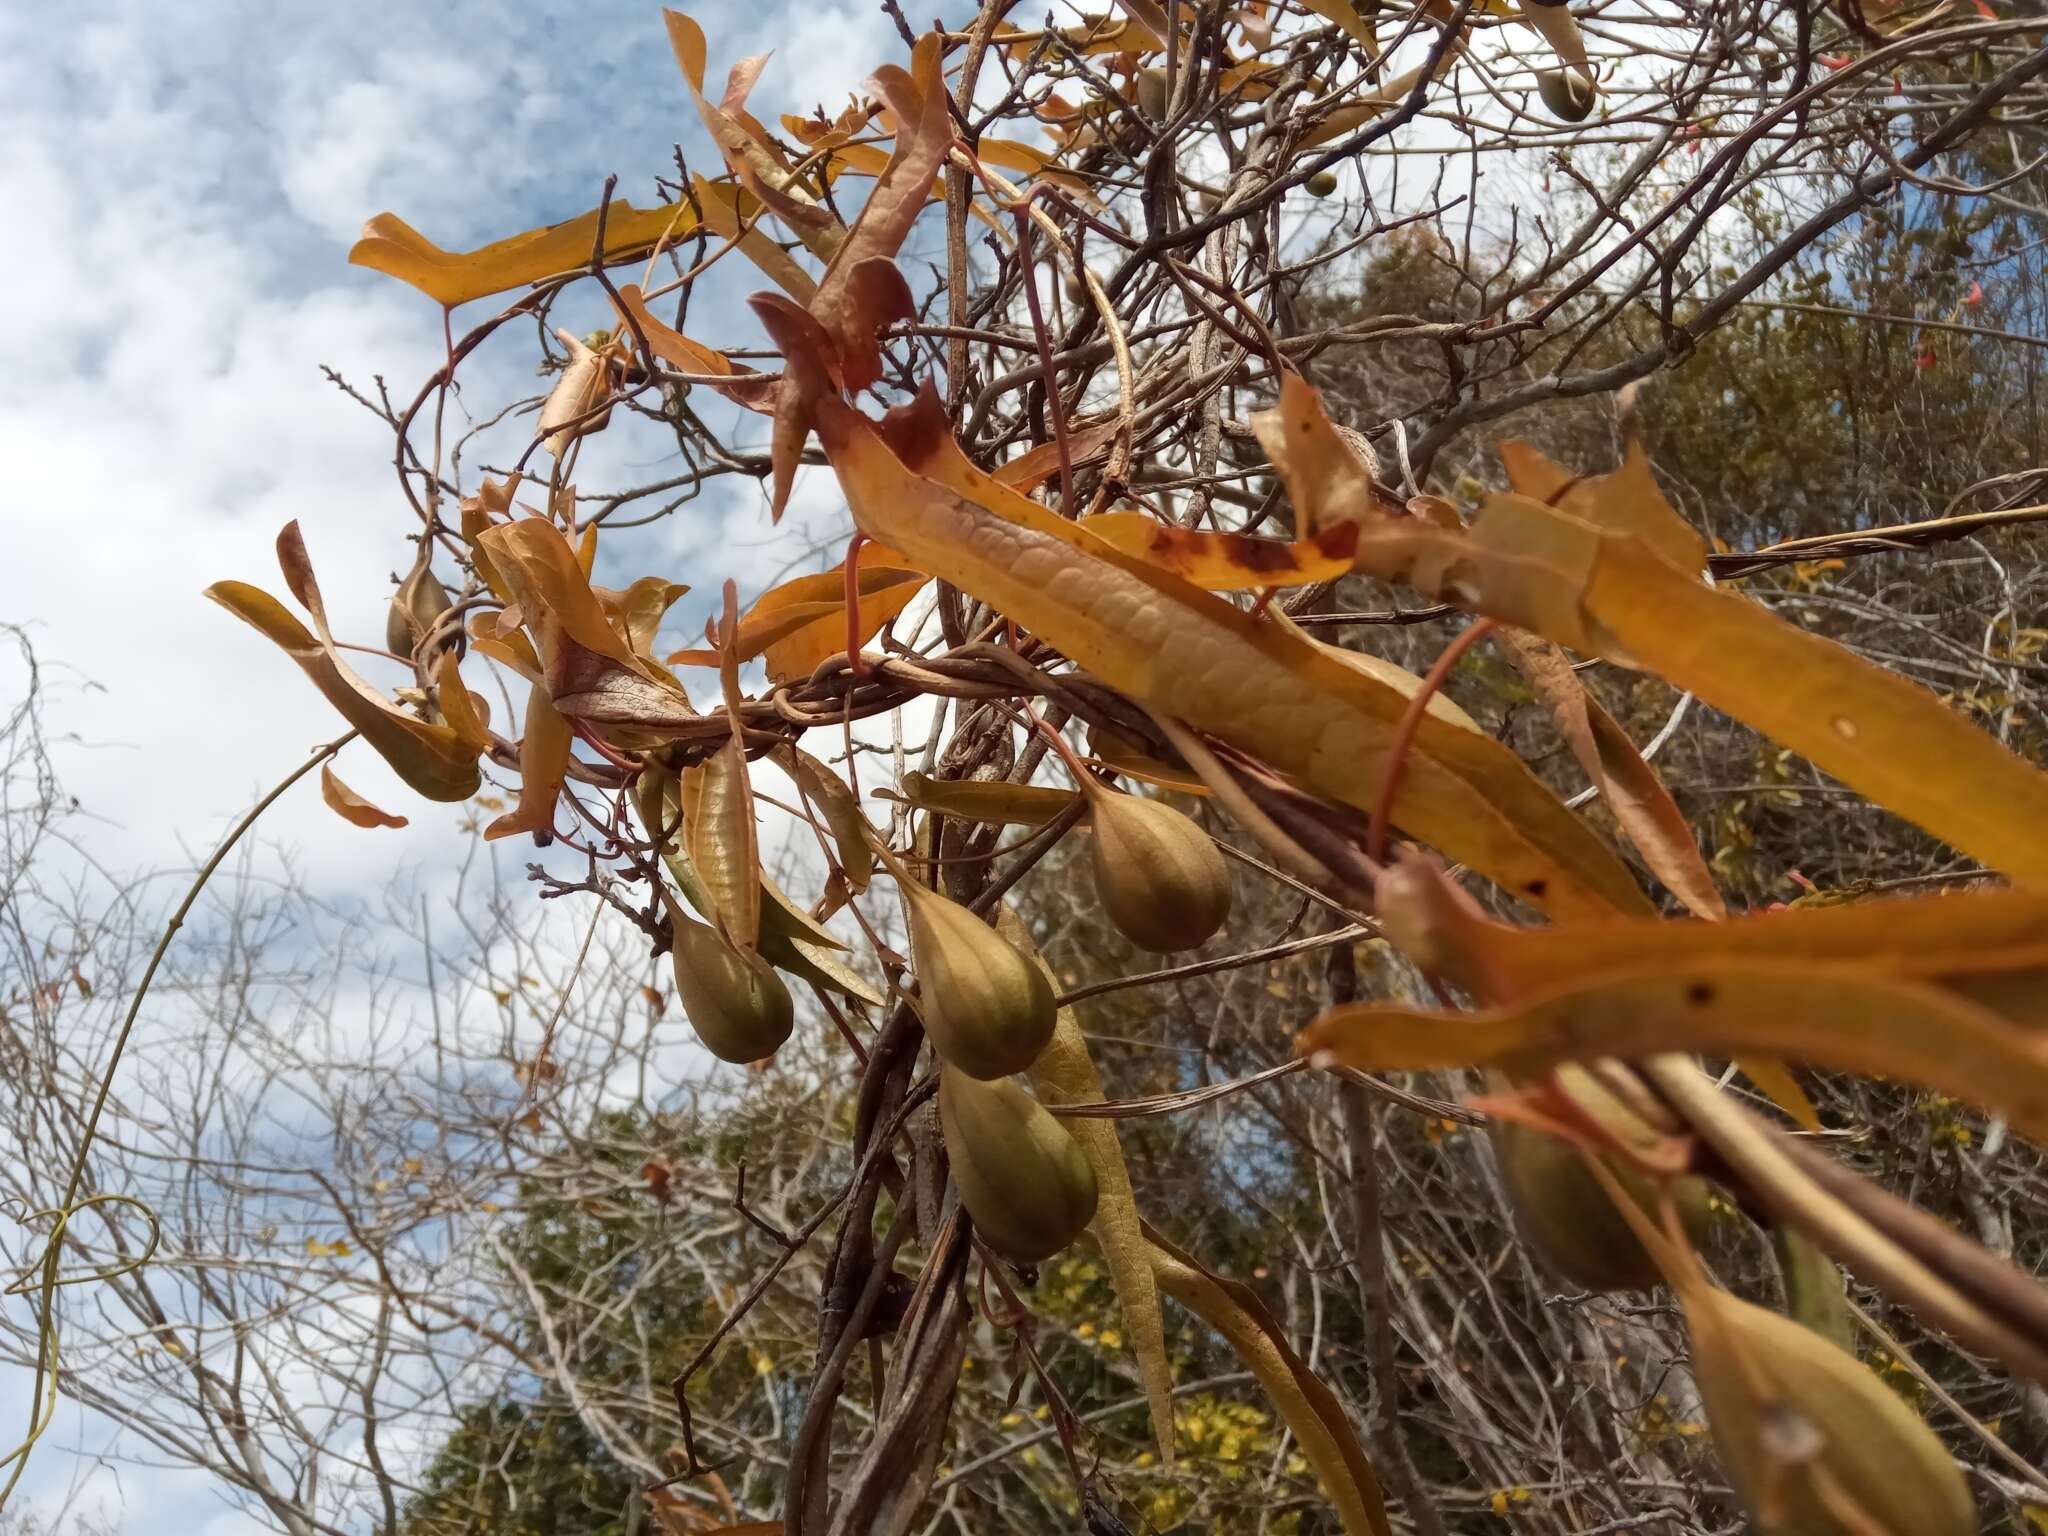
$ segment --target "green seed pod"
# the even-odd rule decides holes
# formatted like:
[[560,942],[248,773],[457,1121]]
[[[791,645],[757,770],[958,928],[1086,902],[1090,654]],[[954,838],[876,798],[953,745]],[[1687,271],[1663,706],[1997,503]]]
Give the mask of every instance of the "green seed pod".
[[1216,933],[1229,914],[1232,896],[1227,866],[1212,839],[1189,817],[1157,800],[1108,790],[1084,773],[1080,779],[1089,800],[1093,834],[1091,850],[1098,893],[1113,924],[1136,944],[1158,953],[1196,948]]
[[[1499,1118],[1489,1127],[1503,1183],[1524,1235],[1552,1270],[1575,1285],[1596,1292],[1650,1288],[1661,1280],[1661,1272],[1601,1183],[1574,1147],[1555,1136]],[[1569,1063],[1557,1069],[1556,1084],[1580,1109],[1624,1143],[1648,1146],[1658,1133],[1584,1067]],[[1688,1231],[1703,1232],[1706,1220],[1706,1188],[1699,1179],[1679,1179],[1675,1192]],[[1656,1221],[1658,1203],[1652,1183],[1617,1159],[1608,1159],[1609,1168],[1646,1214]]]
[[1057,1019],[1053,996],[1043,971],[968,909],[915,882],[905,882],[913,963],[917,972],[920,1008],[926,1033],[942,1058],[972,1078],[989,1081],[1027,1069],[1051,1038]]
[[1069,270],[1065,275],[1063,281],[1064,290],[1069,300],[1077,304],[1087,304],[1090,299],[1090,293],[1087,285],[1078,272]]
[[1597,94],[1591,82],[1576,70],[1550,69],[1539,72],[1537,78],[1538,93],[1547,110],[1560,121],[1575,123],[1583,121],[1591,114]]
[[1973,1503],[1961,1473],[1942,1443],[1894,1391],[1850,1354],[1799,1323],[1699,1283],[1683,1301],[1691,1331],[1693,1370],[1721,1465],[1741,1501],[1765,1536],[1866,1536],[1878,1530],[1900,1536],[1970,1536],[1976,1529]]
[[1135,80],[1134,99],[1142,115],[1153,122],[1164,119],[1168,108],[1167,79],[1164,71],[1157,68],[1147,68],[1140,71]]
[[1023,1088],[1006,1077],[982,1083],[942,1063],[938,1100],[941,1125],[953,1176],[963,1204],[986,1244],[1017,1263],[1037,1263],[1072,1244],[1093,1218],[1097,1202],[1096,1176],[1082,1149],[1066,1129]]
[[1304,184],[1306,190],[1312,195],[1318,198],[1327,198],[1336,192],[1338,185],[1338,178],[1334,172],[1326,170],[1311,175]]
[[1772,1241],[1783,1284],[1788,1316],[1853,1355],[1856,1337],[1855,1320],[1849,1309],[1844,1276],[1840,1268],[1805,1235],[1791,1227],[1777,1227],[1772,1233]]
[[407,575],[394,595],[387,610],[386,648],[394,654],[411,658],[419,644],[434,628],[441,615],[452,605],[446,589],[428,568],[421,567]]
[[673,931],[672,961],[678,996],[692,1028],[707,1049],[722,1060],[740,1065],[768,1058],[789,1038],[793,1023],[793,1002],[785,983],[760,955],[736,948],[713,928],[690,918],[671,903]]

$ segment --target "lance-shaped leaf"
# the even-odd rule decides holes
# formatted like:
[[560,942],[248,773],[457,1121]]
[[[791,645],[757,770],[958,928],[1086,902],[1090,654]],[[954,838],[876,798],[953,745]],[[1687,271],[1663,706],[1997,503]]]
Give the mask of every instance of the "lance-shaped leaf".
[[1548,641],[1511,628],[1498,631],[1495,637],[1541,701],[1582,770],[1598,786],[1618,823],[1660,881],[1695,915],[1709,919],[1724,916],[1726,909],[1687,820],[1631,738],[1586,689],[1564,653]]
[[761,876],[752,793],[746,763],[737,740],[728,737],[717,752],[700,764],[684,770],[680,781],[685,820],[686,845],[692,865],[703,883],[719,923],[732,944],[751,949],[758,942],[761,914]]
[[720,351],[694,341],[652,315],[637,284],[622,285],[618,302],[657,356],[687,373],[731,376],[733,384],[716,386],[721,393],[746,408],[763,412],[771,411],[774,389],[773,381],[754,381],[754,371],[735,365]]
[[1391,1536],[1377,1479],[1340,1402],[1293,1348],[1277,1322],[1250,1288],[1215,1275],[1148,1227],[1154,1271],[1160,1288],[1221,1333],[1255,1377],[1295,1436],[1349,1536]]
[[[1074,1115],[1061,1122],[1079,1145],[1096,1176],[1097,1203],[1088,1231],[1105,1258],[1147,1400],[1156,1444],[1163,1465],[1173,1462],[1172,1373],[1152,1256],[1114,1119]],[[1051,1108],[1102,1103],[1106,1095],[1073,1008],[1058,1010],[1053,1036],[1027,1072],[1041,1102]],[[1049,984],[1057,984],[1020,920],[1006,904],[998,913],[997,931],[1046,972]]]
[[1807,962],[1920,981],[1950,990],[2028,1029],[2048,1033],[2048,892],[2004,889],[1771,910],[1714,922],[1610,918],[1546,930],[1521,928],[1485,918],[1423,860],[1405,860],[1383,881],[1383,913],[1398,944],[1428,968],[1489,1001],[1506,1002],[1556,989],[1578,979],[1637,966],[1664,965],[1675,969]]
[[[1346,803],[1370,809],[1408,702],[1397,691],[1344,666],[1301,639],[1107,545],[972,468],[953,442],[937,400],[928,390],[915,405],[892,412],[882,432],[838,400],[820,400],[819,431],[859,526],[1031,630],[1098,676],[1155,709],[1217,735]],[[1625,866],[1504,747],[1424,714],[1393,813],[1401,828],[1485,872],[1523,898],[1557,912],[1582,914],[1647,907]],[[777,304],[755,301],[787,353],[792,343]]]
[[1595,649],[1664,678],[1795,750],[1852,788],[1982,862],[2025,881],[2048,881],[2048,775],[2021,759],[1922,687],[1781,620],[1747,598],[1709,588],[1664,561],[1637,539],[1602,537],[1583,590],[1583,608]]
[[[845,576],[842,568],[797,578],[763,594],[741,620],[737,653],[742,661],[763,657],[770,679],[777,682],[807,679],[826,658],[845,651],[848,641],[845,601]],[[863,546],[859,559],[859,637],[863,644],[909,604],[930,579],[927,573],[909,567],[900,554],[871,542]],[[692,649],[672,653],[667,659],[675,664],[716,665],[720,654],[714,650]]]
[[985,823],[1043,826],[1074,806],[1079,792],[1043,786],[967,780],[936,780],[916,771],[903,773],[900,780],[900,799],[917,809]]
[[801,302],[809,302],[817,290],[817,281],[799,265],[759,226],[762,204],[741,188],[729,182],[712,182],[701,176],[692,177],[693,192],[703,212],[705,226],[734,246],[786,292]]
[[[1060,466],[1059,442],[1044,443],[1001,465],[993,473],[994,478],[1016,490],[1027,493],[1057,474]],[[1069,465],[1079,466],[1104,453],[1116,437],[1120,423],[1114,420],[1076,431],[1070,429],[1068,437]]]
[[330,764],[322,764],[321,789],[323,801],[338,814],[354,825],[365,828],[400,828],[408,825],[408,818],[387,812],[370,802],[344,783],[333,772]]
[[868,828],[852,787],[824,763],[808,753],[792,746],[776,756],[797,784],[804,797],[824,819],[848,885],[857,891],[866,889],[872,873],[873,857]]
[[1380,51],[1377,37],[1372,23],[1350,4],[1350,0],[1301,0],[1304,8],[1335,24],[1356,42],[1369,61],[1377,59]]
[[1290,368],[1282,374],[1280,398],[1275,408],[1253,414],[1251,425],[1272,463],[1283,468],[1299,529],[1312,534],[1327,531],[1339,524],[1384,516],[1370,460],[1350,438],[1327,417],[1318,392]]
[[[397,277],[448,307],[587,266],[595,248],[600,211],[593,210],[565,222],[528,231],[468,252],[450,252],[433,244],[391,212],[371,217],[349,255],[349,261]],[[615,200],[604,213],[606,263],[638,259],[666,237],[675,238],[695,228],[697,218],[686,204],[635,210],[629,202]]]
[[911,71],[887,64],[876,71],[873,82],[894,117],[896,136],[893,153],[820,284],[810,308],[832,342],[840,382],[849,390],[863,389],[880,375],[875,335],[879,320],[900,318],[907,310],[908,290],[898,273],[894,290],[870,263],[883,263],[893,273],[893,260],[922,208],[954,137],[936,33],[923,36],[913,50]]
[[1162,522],[1143,513],[1125,510],[1083,517],[1079,525],[1112,547],[1176,575],[1194,585],[1211,591],[1286,588],[1334,580],[1352,571],[1358,535],[1355,525],[1340,523],[1327,527],[1312,540],[1290,541],[1223,531],[1185,529]]
[[681,688],[659,665],[635,653],[612,623],[585,576],[577,554],[552,524],[535,516],[485,529],[478,537],[530,632],[554,708],[564,715],[606,725],[668,728],[697,718]]
[[296,521],[280,532],[276,547],[289,586],[313,615],[319,634],[312,633],[273,596],[245,583],[225,580],[207,588],[204,594],[258,629],[285,651],[336,709],[415,791],[434,801],[458,801],[475,793],[481,782],[478,760],[489,738],[460,679],[452,651],[442,654],[436,674],[436,700],[443,717],[438,722],[420,719],[380,693],[340,661]]
[[[1634,453],[1619,472],[1587,481],[1573,510],[1512,493],[1491,496],[1468,534],[1407,516],[1361,520],[1357,567],[1543,635],[1554,642],[1656,674],[1790,747],[1861,793],[1992,867],[2026,880],[2048,880],[2048,776],[1963,719],[1926,689],[1779,619],[1751,600],[1704,585],[1691,563],[1697,543],[1656,492],[1645,461]],[[1292,458],[1276,459],[1295,497],[1314,495],[1306,480],[1314,461],[1293,449],[1296,431],[1335,432],[1311,394],[1296,394],[1285,440]]]
[[569,764],[573,737],[568,721],[556,710],[544,686],[536,682],[529,692],[519,756],[521,780],[518,802],[512,810],[496,818],[483,832],[487,841],[528,832],[540,835],[544,841],[551,840],[555,812]]
[[626,641],[630,650],[642,659],[651,661],[655,640],[662,622],[672,605],[690,590],[687,585],[652,576],[643,576],[624,589],[597,587],[591,588],[612,626]]
[[732,68],[721,103],[714,105],[702,92],[708,53],[704,33],[694,20],[672,9],[662,12],[673,51],[704,125],[742,185],[793,228],[807,247],[823,260],[831,258],[846,234],[835,215],[802,187],[760,126],[745,112],[745,100],[768,58],[764,55],[743,60]]
[[1463,1014],[1363,1004],[1332,1009],[1298,1038],[1299,1052],[1375,1072],[1487,1065],[1518,1074],[1542,1071],[1560,1062],[1690,1051],[1727,1055],[1752,1053],[1919,1083],[2004,1114],[2029,1137],[2048,1135],[2048,1054],[2041,1031],[2025,1029],[1948,989],[1859,966],[1802,961],[1741,959],[1674,965],[1666,960],[1611,970],[1496,1008]]

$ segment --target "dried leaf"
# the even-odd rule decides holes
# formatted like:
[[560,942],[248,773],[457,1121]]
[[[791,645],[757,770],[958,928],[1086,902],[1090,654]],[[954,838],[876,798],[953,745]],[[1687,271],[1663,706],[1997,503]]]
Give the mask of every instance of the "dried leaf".
[[1528,682],[1581,767],[1602,792],[1617,821],[1659,880],[1695,915],[1709,919],[1726,916],[1726,908],[1685,817],[1626,732],[1586,690],[1562,650],[1540,638],[1509,627],[1494,636]]
[[744,111],[744,102],[767,59],[765,55],[744,60],[733,67],[721,102],[715,106],[703,94],[707,44],[701,27],[685,14],[665,9],[663,15],[671,46],[704,125],[742,186],[793,228],[806,246],[822,259],[830,259],[846,235],[837,218],[794,178],[765,135]]
[[1358,529],[1350,524],[1332,524],[1311,540],[1289,541],[1228,532],[1183,529],[1136,511],[1115,511],[1082,518],[1079,525],[1108,545],[1209,591],[1296,587],[1336,579],[1352,571]]
[[872,875],[873,861],[867,826],[852,788],[823,762],[800,749],[793,747],[781,758],[807,801],[824,817],[847,882],[856,890],[865,890]]
[[[593,210],[566,222],[527,231],[469,252],[449,252],[431,243],[392,213],[381,213],[370,219],[349,254],[349,263],[369,267],[400,279],[448,307],[586,267],[595,248],[599,211]],[[626,201],[614,201],[605,212],[605,257],[608,264],[640,258],[665,237],[675,238],[695,228],[696,218],[687,205],[665,205],[639,211]]]
[[485,529],[478,536],[520,612],[539,659],[554,708],[565,715],[603,725],[671,727],[697,718],[679,684],[655,662],[636,654],[613,625],[585,576],[577,556],[558,530],[545,519],[531,517]]
[[295,521],[282,530],[276,543],[287,582],[313,615],[319,632],[317,638],[275,598],[255,587],[231,580],[214,584],[204,594],[264,633],[293,659],[331,703],[412,789],[429,799],[446,802],[467,799],[480,785],[478,759],[489,741],[460,678],[452,651],[443,654],[438,663],[436,696],[444,716],[440,722],[423,721],[387,699],[344,664],[336,651]]
[[1880,668],[1831,641],[1800,631],[1746,598],[1708,588],[1633,539],[1601,538],[1584,589],[1583,608],[1605,654],[1659,675],[1798,752],[1854,789],[1984,863],[2026,881],[2048,881],[2048,778],[1916,683]]
[[[384,811],[362,797],[334,774],[330,765],[323,765],[321,777],[322,797],[327,805],[352,824],[364,828],[398,828],[408,825],[408,818]],[[91,995],[81,980],[81,986],[87,997]]]
[[[828,268],[810,308],[830,340],[840,382],[848,389],[863,389],[880,374],[874,339],[878,316],[899,317],[889,306],[895,299],[868,264],[882,261],[893,271],[893,259],[926,202],[929,191],[954,139],[941,63],[940,37],[932,32],[919,39],[913,51],[911,71],[887,64],[877,70],[873,82],[892,112],[896,129],[894,150],[842,246]],[[903,307],[907,312],[908,290],[897,273]]]
[[1381,1005],[1352,1005],[1328,1011],[1300,1035],[1298,1051],[1369,1071],[1425,1070],[1458,1066],[1494,1066],[1518,1075],[1603,1056],[1637,1057],[1668,1052],[1755,1053],[1918,1083],[2005,1114],[2026,1136],[2048,1135],[2048,1058],[2038,1048],[2040,1036],[1949,990],[1853,965],[1743,958],[1674,965],[1660,957],[1578,980],[1501,1007],[1466,1013],[1411,1010]]
[[610,384],[609,355],[592,350],[566,328],[557,328],[556,337],[567,349],[570,357],[540,410],[538,428],[548,452],[559,460],[575,439],[601,431],[609,421],[609,410],[589,420],[582,419],[608,395]]
[[[929,390],[915,405],[892,411],[882,431],[836,399],[818,400],[820,433],[859,526],[1029,628],[1105,681],[1159,710],[1239,745],[1346,803],[1370,808],[1406,702],[1398,692],[1346,668],[1306,642],[1105,544],[971,467],[954,443]],[[1624,865],[1505,748],[1424,715],[1393,816],[1406,832],[1443,848],[1524,897],[1561,915],[1646,907]],[[801,343],[765,304],[760,311],[787,353]]]
[[746,382],[755,372],[734,364],[721,352],[696,342],[656,318],[648,308],[638,285],[627,284],[619,289],[619,306],[637,327],[656,356],[688,373],[726,375],[736,380],[731,386],[716,386],[720,392],[745,408],[763,412],[771,411],[774,389],[772,381]]
[[1289,1344],[1282,1329],[1253,1292],[1243,1285],[1220,1278],[1148,1227],[1154,1271],[1159,1286],[1223,1335],[1257,1379],[1295,1436],[1349,1536],[1391,1536],[1376,1476],[1339,1401]]
[[1304,8],[1336,25],[1358,44],[1368,60],[1377,60],[1380,52],[1378,40],[1371,23],[1354,8],[1350,0],[1299,0]]
[[690,590],[689,586],[648,575],[637,579],[624,590],[599,587],[592,588],[610,623],[623,637],[634,654],[651,662],[654,642],[663,619],[676,601]]
[[714,916],[728,941],[742,948],[753,948],[759,938],[761,911],[760,872],[754,811],[746,761],[736,740],[728,739],[712,757],[682,772],[681,783],[686,822],[686,842],[692,866],[703,881]]
[[916,771],[903,773],[900,782],[901,799],[917,809],[985,823],[1043,826],[1065,812],[1075,803],[1079,792],[1041,786],[970,780],[936,780]]
[[543,685],[530,688],[520,749],[521,784],[518,803],[513,810],[497,818],[483,832],[486,840],[532,832],[544,842],[551,841],[557,802],[561,794],[571,754],[573,735],[569,723],[555,708]]
[[786,292],[800,302],[809,303],[817,291],[817,281],[797,263],[758,225],[763,206],[742,188],[730,183],[711,181],[696,175],[692,182],[694,195],[702,208],[705,226],[729,242]]
[[[1059,444],[1055,441],[1041,444],[1020,456],[1001,465],[993,473],[993,478],[1021,492],[1028,493],[1057,474],[1059,470]],[[1069,466],[1081,466],[1102,453],[1115,439],[1120,423],[1112,421],[1068,433]]]
[[[798,578],[762,594],[741,621],[738,645],[741,660],[764,657],[770,680],[780,682],[807,679],[826,658],[846,651],[847,642],[844,565],[831,571]],[[930,579],[927,573],[910,568],[899,554],[878,544],[864,544],[859,557],[859,633],[863,644],[905,609]],[[714,665],[717,653],[694,649],[671,654],[671,663]]]

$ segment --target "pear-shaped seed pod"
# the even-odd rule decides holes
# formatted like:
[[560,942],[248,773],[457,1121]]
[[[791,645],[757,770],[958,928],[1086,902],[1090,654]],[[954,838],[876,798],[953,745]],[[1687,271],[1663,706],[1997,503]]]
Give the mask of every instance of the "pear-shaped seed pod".
[[[1598,1179],[1572,1144],[1541,1131],[1500,1118],[1489,1128],[1503,1184],[1524,1235],[1553,1272],[1583,1289],[1599,1292],[1650,1288],[1661,1280],[1660,1271]],[[1585,1113],[1625,1144],[1650,1145],[1658,1133],[1586,1068],[1569,1063],[1557,1070],[1555,1084]],[[1705,1231],[1707,1191],[1700,1179],[1679,1179],[1674,1192],[1688,1231]],[[1659,1202],[1649,1182],[1618,1159],[1608,1159],[1609,1168],[1641,1209],[1655,1220]]]
[[785,982],[760,955],[734,947],[719,932],[671,907],[674,936],[672,959],[678,996],[692,1028],[707,1049],[722,1060],[739,1065],[771,1056],[790,1037],[794,1007]]
[[1057,1019],[1053,996],[1043,971],[968,909],[919,884],[906,883],[912,956],[917,975],[920,1009],[927,1035],[943,1059],[974,1079],[1003,1078],[1028,1068],[1051,1038]]
[[1576,123],[1583,121],[1590,115],[1596,100],[1596,91],[1591,82],[1576,70],[1548,69],[1539,72],[1537,77],[1538,93],[1547,110],[1560,121]]
[[1072,1244],[1093,1218],[1097,1202],[1096,1175],[1077,1141],[1024,1088],[1006,1078],[982,1083],[942,1063],[939,1096],[940,1120],[952,1172],[962,1203],[987,1245],[1018,1263],[1037,1263]]
[[1973,1504],[1962,1475],[1944,1445],[1895,1392],[1853,1356],[1801,1324],[1701,1284],[1684,1301],[1692,1336],[1693,1369],[1720,1462],[1735,1491],[1765,1536],[1969,1536],[1976,1528]]
[[1337,191],[1338,179],[1334,172],[1326,170],[1311,175],[1304,184],[1306,190],[1312,195],[1319,198],[1325,198]]
[[1145,68],[1138,73],[1135,83],[1135,101],[1144,117],[1154,121],[1165,118],[1168,103],[1166,74],[1163,70],[1156,68]]
[[446,589],[430,570],[423,567],[407,575],[394,595],[387,610],[386,648],[396,655],[410,657],[452,603]]
[[1091,849],[1098,892],[1111,921],[1136,944],[1158,953],[1196,948],[1217,932],[1228,916],[1232,898],[1228,869],[1213,840],[1191,818],[1157,800],[1106,790],[1084,775],[1082,781],[1089,798],[1093,836]]
[[1064,290],[1069,300],[1077,304],[1086,304],[1091,297],[1087,284],[1078,272],[1070,270],[1064,274],[1063,283]]

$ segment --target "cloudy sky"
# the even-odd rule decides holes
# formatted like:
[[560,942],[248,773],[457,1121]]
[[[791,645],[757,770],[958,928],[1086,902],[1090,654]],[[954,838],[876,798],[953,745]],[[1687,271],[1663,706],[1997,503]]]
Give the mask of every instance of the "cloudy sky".
[[[411,517],[396,491],[385,430],[321,377],[326,363],[367,388],[379,371],[408,396],[439,359],[439,319],[429,300],[344,258],[364,218],[390,208],[441,244],[458,249],[587,210],[610,172],[644,206],[675,142],[707,152],[651,0],[355,1],[339,6],[81,0],[60,10],[0,7],[0,202],[9,236],[0,242],[0,447],[13,467],[0,508],[0,620],[27,625],[46,668],[64,785],[83,801],[90,852],[127,868],[207,849],[249,802],[338,726],[290,663],[199,592],[230,575],[277,588],[271,541],[287,519],[300,520],[338,626],[373,641]],[[785,6],[720,0],[695,12],[711,34],[714,79],[735,56],[776,50],[761,100],[775,110],[837,103],[900,44],[871,0]],[[323,810],[309,782],[265,823],[271,849],[296,848],[320,882],[341,896],[452,856],[458,809],[421,805],[359,750],[343,771],[363,791],[414,816],[404,833],[363,835]],[[665,535],[675,578],[700,584],[686,620],[715,585],[705,550],[763,575],[774,567],[757,488],[735,484],[703,499]],[[126,1529],[226,1535],[255,1529],[194,1476],[132,1467],[96,1477],[83,1504],[125,1510]],[[26,1491],[47,1511],[82,1472],[75,1448],[105,1449],[110,1429],[66,1412],[38,1454]],[[13,1443],[27,1403],[0,1375],[0,1441]],[[22,679],[12,660],[0,661],[0,688],[11,703]],[[738,284],[701,295],[709,314],[738,300]]]

